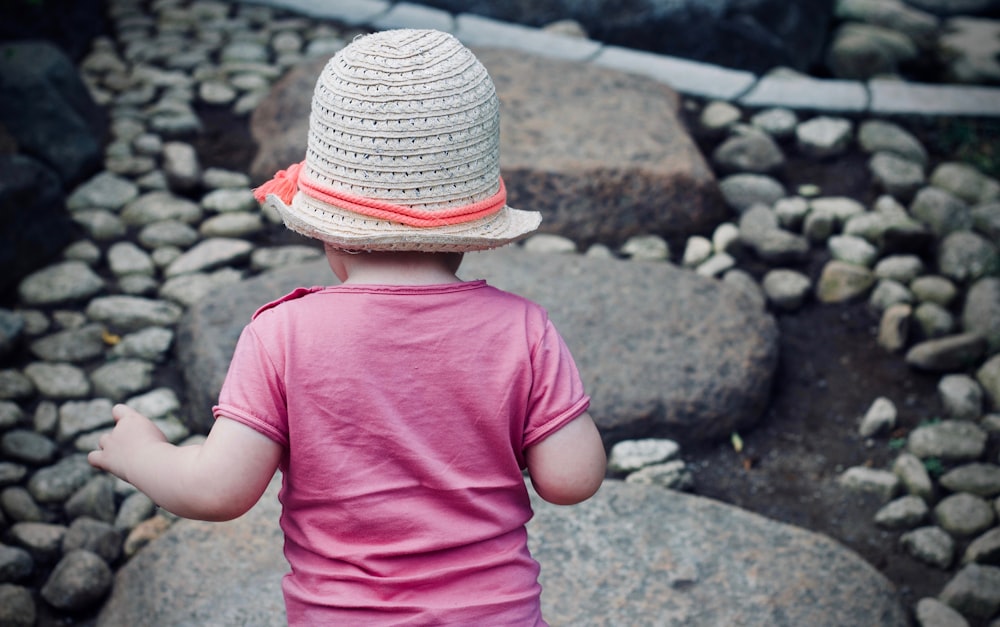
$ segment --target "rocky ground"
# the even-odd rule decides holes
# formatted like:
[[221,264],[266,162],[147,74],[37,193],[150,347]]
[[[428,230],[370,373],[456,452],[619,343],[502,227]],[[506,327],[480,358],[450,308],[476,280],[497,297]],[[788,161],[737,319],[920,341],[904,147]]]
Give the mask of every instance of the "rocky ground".
[[[715,240],[705,257],[695,260],[699,242],[673,242],[671,260],[717,277],[737,268],[765,286],[759,297],[769,303],[781,327],[781,360],[772,403],[758,428],[721,443],[681,451],[693,490],[785,522],[827,534],[854,549],[898,585],[908,606],[939,595],[964,611],[969,624],[991,624],[1000,603],[987,589],[998,578],[997,507],[998,422],[976,377],[986,351],[958,367],[915,367],[905,351],[917,340],[954,335],[963,325],[963,299],[954,297],[923,317],[908,313],[914,331],[894,353],[887,312],[894,307],[936,300],[913,286],[916,276],[945,274],[935,245],[919,249],[920,271],[883,269],[867,275],[867,288],[833,302],[819,302],[822,277],[831,259],[850,258],[855,252],[839,249],[830,236],[846,228],[847,218],[822,217],[812,198],[851,198],[869,214],[887,189],[894,189],[912,215],[918,193],[932,182],[955,198],[964,191],[931,174],[955,158],[996,176],[984,137],[995,137],[994,123],[969,119],[963,127],[922,120],[901,120],[894,138],[875,150],[859,141],[859,120],[851,120],[846,143],[833,149],[816,141],[797,143],[798,118],[783,131],[768,127],[782,164],[754,172],[770,146],[718,152],[729,139],[751,136],[742,125],[754,114],[691,102],[687,109],[689,126],[726,186],[727,198],[740,215],[736,227],[750,246],[728,248]],[[180,217],[168,230],[148,229],[155,220],[118,207],[97,211],[85,202],[73,210],[89,237],[67,252],[67,258],[81,262],[69,279],[70,297],[49,304],[28,285],[16,299],[1,304],[23,338],[0,371],[2,447],[0,508],[4,530],[0,552],[0,600],[9,624],[27,624],[17,608],[34,608],[39,624],[86,623],[94,614],[94,601],[106,593],[112,569],[170,522],[139,497],[89,474],[73,453],[90,445],[94,429],[105,427],[110,400],[82,401],[71,385],[91,380],[102,398],[140,395],[177,441],[187,437],[184,427],[168,416],[180,411],[181,380],[168,352],[180,306],[212,287],[176,283],[150,317],[163,316],[150,330],[115,337],[102,328],[100,307],[74,308],[95,270],[122,293],[153,296],[162,286],[156,277],[180,257],[181,249],[211,234],[242,238],[258,249],[303,244],[272,222],[239,214],[240,224],[206,196],[184,201],[184,178],[194,157],[198,180],[187,189],[238,190],[216,195],[214,202],[238,200],[250,182],[241,178],[254,154],[245,116],[258,92],[205,77],[188,107],[162,108],[140,122],[123,116],[114,127],[119,139],[107,151],[108,172],[149,189],[181,190],[169,206],[175,219],[201,205],[215,222]],[[738,189],[733,176],[749,174],[779,182],[783,194],[767,203],[782,231],[808,240],[791,261],[760,240],[753,244],[752,201],[761,189]],[[974,226],[981,238],[997,242],[997,180],[964,172],[983,189],[976,197],[927,208],[928,222],[961,215],[982,217]],[[976,538],[984,538],[973,561],[983,566],[987,590],[961,581],[952,595],[941,594],[959,572],[964,553]],[[921,161],[914,143],[925,151],[918,178],[903,164],[888,170],[870,170],[872,153],[909,154],[908,161]],[[972,528],[948,521],[948,511],[929,512],[952,493],[972,495],[956,506],[965,522],[978,514],[990,520]],[[767,275],[777,266],[792,269],[807,282],[768,288]],[[946,435],[932,430],[960,423],[974,426],[950,449],[941,447]],[[165,151],[162,138],[194,122],[202,131]],[[329,26],[309,34],[317,48],[342,41],[342,33]],[[94,359],[103,360],[106,351],[130,368],[95,374]],[[862,476],[860,491],[840,482],[853,469],[897,472]],[[948,472],[976,462],[974,480],[941,482]],[[979,272],[965,263],[946,281],[963,290],[974,281],[960,273]],[[110,91],[114,69],[98,69],[101,54],[93,55],[90,72],[105,77],[100,86]],[[892,421],[869,412],[879,396],[892,401]],[[963,625],[954,615],[934,622],[925,604],[923,625]],[[629,256],[665,255],[666,247],[641,248],[638,241]],[[805,206],[800,213],[788,202],[779,211],[776,200],[798,194]],[[152,90],[171,89],[168,73],[154,74]],[[957,375],[958,393],[940,387],[945,374]],[[45,362],[85,364],[88,373],[73,367],[52,371]],[[286,257],[310,256],[302,248],[282,248]],[[914,455],[916,470],[898,462],[904,452]],[[234,280],[224,267],[212,275],[216,281]],[[891,500],[904,493],[920,495],[919,502]],[[268,266],[266,258],[257,256],[252,273]],[[125,100],[145,98],[140,89],[126,92]],[[927,246],[923,230],[909,244]],[[105,42],[94,47],[97,53],[115,50]],[[872,433],[860,432],[867,413]],[[138,384],[129,381],[135,372],[147,375]],[[930,434],[928,447],[913,433]],[[739,154],[757,155],[748,166]],[[970,411],[967,395],[980,396]],[[41,293],[51,293],[52,284],[42,282]],[[301,32],[289,17],[287,31]]]

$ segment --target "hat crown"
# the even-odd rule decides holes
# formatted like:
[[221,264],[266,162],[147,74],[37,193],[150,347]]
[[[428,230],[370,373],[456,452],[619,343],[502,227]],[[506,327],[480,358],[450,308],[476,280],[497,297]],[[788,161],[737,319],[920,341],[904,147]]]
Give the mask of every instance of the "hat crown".
[[499,154],[499,104],[493,84],[481,62],[453,36],[439,31],[395,30],[361,37],[328,62],[317,82],[313,97],[306,158],[302,176],[314,183],[346,194],[429,210],[462,206],[488,198],[497,192],[500,173]]

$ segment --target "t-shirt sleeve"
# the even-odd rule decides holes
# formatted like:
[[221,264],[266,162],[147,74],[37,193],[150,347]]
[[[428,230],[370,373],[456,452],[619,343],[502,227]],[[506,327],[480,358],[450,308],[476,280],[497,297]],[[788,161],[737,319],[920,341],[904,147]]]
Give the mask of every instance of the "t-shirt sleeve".
[[567,346],[551,321],[546,319],[544,330],[538,343],[532,353],[532,372],[533,376],[524,433],[523,448],[528,447],[539,442],[584,413],[589,406],[590,398],[586,395],[577,367]]
[[239,339],[226,377],[223,384],[218,403],[213,409],[214,418],[223,417],[237,421],[259,432],[284,446],[288,445],[287,413],[284,389],[277,367],[251,324],[244,328]]

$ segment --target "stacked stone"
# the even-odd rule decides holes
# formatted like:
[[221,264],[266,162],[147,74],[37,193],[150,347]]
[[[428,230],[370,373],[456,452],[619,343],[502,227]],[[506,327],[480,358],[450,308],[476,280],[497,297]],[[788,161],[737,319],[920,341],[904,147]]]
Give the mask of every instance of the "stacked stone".
[[835,7],[835,16],[839,22],[826,53],[826,64],[835,77],[853,80],[865,80],[878,77],[894,78],[918,68],[925,72],[930,68],[941,67],[939,80],[973,84],[1000,84],[1000,21],[974,15],[978,12],[996,11],[998,5],[994,2],[957,2],[920,0],[837,0]]
[[216,2],[114,0],[107,5],[116,37],[97,39],[79,68],[95,99],[110,111],[112,136],[105,150],[104,170],[71,192],[65,204],[87,237],[65,249],[62,260],[25,278],[18,287],[19,308],[0,311],[0,356],[24,362],[20,367],[0,369],[0,530],[0,625],[31,625],[52,617],[59,621],[90,616],[112,587],[113,570],[169,527],[172,519],[131,486],[90,468],[85,455],[112,426],[112,405],[122,401],[151,417],[172,443],[186,443],[194,439],[179,418],[183,401],[165,380],[176,324],[187,305],[209,296],[214,288],[259,271],[321,256],[314,246],[259,246],[259,237],[275,220],[262,216],[244,173],[203,167],[189,138],[202,130],[199,108],[226,106],[238,115],[249,114],[286,67],[311,54],[332,55],[350,34],[329,25],[286,16],[269,8]]

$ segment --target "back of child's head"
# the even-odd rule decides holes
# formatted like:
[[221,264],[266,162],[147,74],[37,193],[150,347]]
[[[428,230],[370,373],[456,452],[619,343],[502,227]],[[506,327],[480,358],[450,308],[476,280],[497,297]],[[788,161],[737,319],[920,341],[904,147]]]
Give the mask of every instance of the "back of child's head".
[[506,204],[506,191],[500,175],[499,134],[499,102],[491,78],[473,53],[450,34],[431,30],[391,30],[360,37],[328,61],[317,82],[312,101],[306,160],[278,173],[276,177],[256,190],[257,198],[275,207],[289,228],[340,250],[458,252],[495,248],[519,239],[539,227],[539,213],[513,209]]

